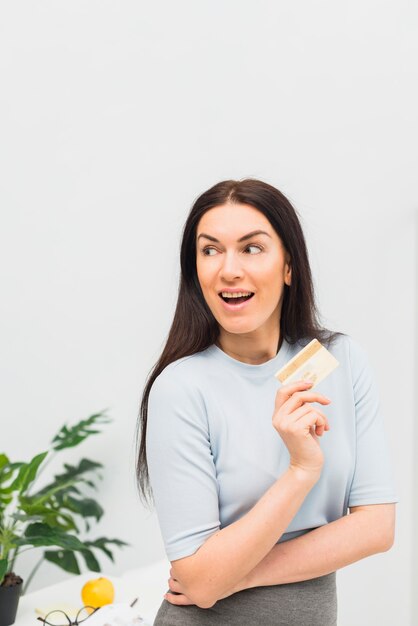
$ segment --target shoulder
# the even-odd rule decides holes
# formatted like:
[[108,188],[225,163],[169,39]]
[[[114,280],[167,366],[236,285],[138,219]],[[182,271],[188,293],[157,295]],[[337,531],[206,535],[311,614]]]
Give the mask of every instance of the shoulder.
[[211,366],[210,350],[208,349],[181,358],[168,364],[158,376],[155,380],[156,383],[157,379],[161,385],[169,381],[174,381],[178,384],[187,383],[193,383],[201,380],[203,374],[207,368]]
[[359,378],[367,374],[371,374],[372,370],[368,353],[364,346],[356,339],[351,336],[347,336],[347,342],[349,361],[352,374],[353,384],[356,384]]
[[355,398],[362,397],[366,392],[370,392],[373,389],[377,394],[377,378],[367,350],[360,341],[350,335],[345,335],[337,341],[334,354],[340,363],[344,363],[344,367],[351,380],[351,384]]
[[147,436],[149,440],[158,440],[162,437],[172,438],[173,441],[178,441],[193,434],[204,439],[207,435],[208,429],[207,406],[205,395],[205,388],[199,370],[201,370],[200,359],[195,354],[175,361],[166,366],[162,372],[155,378],[149,392],[147,409],[148,413]]
[[167,365],[161,373],[156,378],[153,383],[150,391],[150,395],[163,395],[167,397],[183,398],[188,397],[197,397],[201,396],[205,388],[205,379],[210,367],[210,359],[206,349],[205,351],[186,356],[176,360]]
[[331,345],[327,349],[338,359],[342,361],[346,361],[350,368],[356,370],[359,366],[363,366],[368,360],[367,352],[359,341],[352,336],[346,333],[338,333]]

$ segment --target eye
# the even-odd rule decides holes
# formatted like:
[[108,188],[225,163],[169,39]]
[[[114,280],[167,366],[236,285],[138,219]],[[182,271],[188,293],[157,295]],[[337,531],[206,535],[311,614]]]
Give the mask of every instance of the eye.
[[213,256],[205,253],[209,250],[216,250],[212,247],[204,247],[206,248],[202,249],[202,254],[205,256]]
[[[261,246],[253,244],[249,244],[243,249],[246,250],[250,248],[257,248],[261,253],[263,250],[263,248]],[[212,256],[214,255],[206,254],[206,251],[210,250],[214,250],[216,249],[212,246],[206,246],[202,251],[203,255],[206,256]]]
[[248,245],[246,249],[251,248],[256,248],[261,252],[263,250],[261,246],[257,245],[251,244],[249,245]]

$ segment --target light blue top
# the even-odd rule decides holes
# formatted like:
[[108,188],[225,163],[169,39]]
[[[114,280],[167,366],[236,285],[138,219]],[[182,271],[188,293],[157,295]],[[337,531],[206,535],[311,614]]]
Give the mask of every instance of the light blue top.
[[[232,523],[248,512],[266,491],[289,468],[290,454],[272,423],[276,394],[281,385],[273,375],[309,341],[292,346],[284,340],[276,357],[260,365],[247,364],[232,358],[215,345],[201,352],[179,359],[167,366],[155,380],[149,396],[146,444],[148,467],[157,515],[167,556],[170,561],[191,555],[216,531]],[[340,518],[348,513],[348,506],[398,502],[395,483],[376,381],[365,352],[348,334],[338,337],[330,348],[340,365],[314,389],[333,400],[329,405],[313,404],[327,415],[330,427],[318,440],[325,457],[320,478],[308,494],[299,510],[278,542],[285,541]]]

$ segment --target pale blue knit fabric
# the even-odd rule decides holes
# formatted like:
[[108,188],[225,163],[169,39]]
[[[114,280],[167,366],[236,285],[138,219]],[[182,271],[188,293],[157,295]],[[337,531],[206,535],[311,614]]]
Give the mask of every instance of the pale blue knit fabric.
[[[149,474],[158,519],[168,559],[172,561],[193,554],[213,533],[237,520],[248,512],[266,491],[289,467],[289,452],[272,423],[276,392],[281,386],[273,374],[302,348],[308,341],[291,346],[285,340],[276,356],[262,365],[251,365],[233,359],[214,344],[204,351],[178,360],[166,367],[153,384],[149,398],[146,443]],[[285,541],[347,515],[349,506],[398,502],[396,485],[379,397],[377,381],[364,349],[351,336],[343,335],[329,349],[339,362],[339,366],[314,389],[333,400],[329,405],[314,404],[326,414],[331,428],[319,440],[325,459],[321,475],[279,541]]]

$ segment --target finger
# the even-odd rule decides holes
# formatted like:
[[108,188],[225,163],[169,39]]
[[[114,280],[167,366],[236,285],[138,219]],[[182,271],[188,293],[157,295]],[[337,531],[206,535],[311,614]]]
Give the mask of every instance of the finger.
[[322,394],[317,393],[308,391],[297,391],[282,404],[280,408],[284,409],[288,413],[292,412],[297,408],[307,402],[317,402],[321,404],[328,404],[332,401]]
[[175,595],[169,592],[167,592],[164,596],[165,599],[172,604],[181,606],[194,604],[187,596],[183,594]]
[[324,432],[330,430],[330,426],[327,419],[326,419],[324,424],[319,424],[318,422],[313,426],[311,428],[311,432],[312,432],[319,436],[322,436]]
[[320,427],[325,425],[323,418],[318,416],[313,412],[309,413],[295,422],[292,426],[292,430],[311,430],[311,434],[315,429],[315,426],[318,421]]
[[289,414],[284,414],[282,409],[273,415],[273,424],[277,429],[277,426],[288,426],[301,418],[309,413],[313,411],[319,416],[320,416],[325,423],[327,423],[327,416],[318,408],[313,406],[310,403],[306,403]]
[[168,585],[170,590],[177,593],[182,593],[181,585],[180,584],[176,579],[171,578],[169,579],[168,580]]
[[330,430],[330,428],[328,420],[326,416],[321,413],[318,420],[316,422],[314,426],[316,434],[320,436],[327,430]]
[[318,440],[319,438],[319,434],[316,432],[315,427],[316,426],[310,426],[310,433],[315,440]]
[[286,400],[292,396],[296,391],[309,389],[313,383],[309,381],[300,380],[295,382],[282,385],[278,390],[276,394],[276,404],[279,403],[279,405],[283,404]]
[[329,430],[330,427],[329,426],[328,420],[325,416],[323,423],[319,424],[317,422],[315,427],[316,429],[316,433],[322,435],[325,430]]
[[[307,424],[311,425],[314,430],[316,426],[325,426],[328,422],[327,417],[322,412],[318,410],[310,404],[306,404],[298,410],[289,415],[280,416],[280,414],[275,416],[273,419],[273,426],[280,431],[287,432],[295,432],[306,428]],[[298,416],[295,418],[295,413]]]
[[281,429],[285,432],[293,433],[297,433],[303,431],[309,431],[314,432],[315,430],[316,424],[324,426],[326,422],[322,416],[318,416],[314,410],[311,410],[299,419],[295,421],[288,421],[287,423],[281,424]]
[[299,419],[305,415],[310,411],[314,411],[319,415],[326,421],[327,417],[321,410],[317,408],[312,406],[312,405],[308,403],[303,405],[294,411],[289,415],[287,417],[295,421]]

